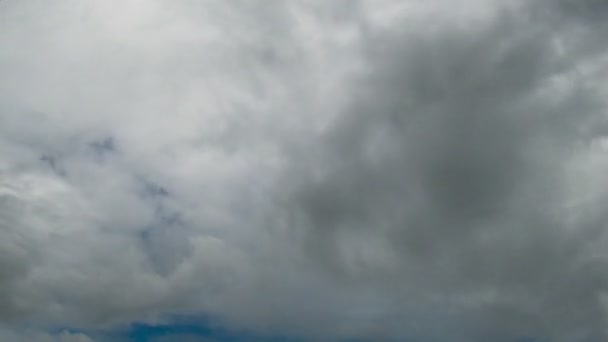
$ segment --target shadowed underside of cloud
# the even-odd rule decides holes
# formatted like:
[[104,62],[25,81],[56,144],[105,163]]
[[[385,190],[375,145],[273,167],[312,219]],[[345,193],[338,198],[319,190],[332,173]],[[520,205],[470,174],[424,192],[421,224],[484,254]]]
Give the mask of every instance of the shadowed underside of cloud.
[[[162,318],[169,315],[213,317],[247,336],[290,336],[304,340],[520,341],[533,338],[555,341],[599,341],[608,339],[608,225],[608,114],[606,110],[608,63],[608,3],[601,1],[544,0],[535,2],[486,0],[438,1],[313,1],[229,3],[215,0],[41,1],[4,1],[0,7],[0,198],[0,339],[8,341],[97,341],[144,338],[233,340],[239,336],[202,336],[203,325],[173,325]],[[144,322],[130,336],[117,334],[133,322]],[[54,333],[58,326],[74,329]]]

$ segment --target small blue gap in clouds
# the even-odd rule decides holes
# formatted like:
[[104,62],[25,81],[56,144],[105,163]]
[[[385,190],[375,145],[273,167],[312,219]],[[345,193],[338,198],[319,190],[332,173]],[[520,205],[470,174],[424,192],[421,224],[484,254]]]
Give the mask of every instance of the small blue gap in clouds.
[[156,338],[163,337],[169,340],[172,337],[178,338],[186,336],[189,338],[201,337],[201,340],[235,342],[244,342],[248,341],[255,342],[299,342],[304,340],[290,338],[271,336],[262,336],[244,332],[236,332],[213,326],[207,322],[203,321],[195,322],[189,320],[186,322],[173,322],[165,324],[156,325],[141,323],[132,323],[126,333],[129,341],[134,342],[147,342],[152,341]]

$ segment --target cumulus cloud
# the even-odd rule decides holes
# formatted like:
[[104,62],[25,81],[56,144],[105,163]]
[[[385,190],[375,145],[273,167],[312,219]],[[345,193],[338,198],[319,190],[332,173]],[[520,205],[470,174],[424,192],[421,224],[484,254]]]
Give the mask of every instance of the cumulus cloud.
[[[229,3],[215,0],[41,1],[4,1],[0,7],[0,202],[0,321],[8,340],[19,341],[57,326],[106,332],[134,321],[156,322],[171,314],[210,316],[235,329],[324,340],[351,337],[375,340],[414,338],[443,341],[512,341],[529,336],[567,342],[608,339],[606,227],[608,152],[606,97],[608,6],[595,0],[491,1],[313,1]],[[65,333],[48,337],[51,341],[90,341],[86,335]],[[22,333],[23,326],[36,326],[41,331]]]

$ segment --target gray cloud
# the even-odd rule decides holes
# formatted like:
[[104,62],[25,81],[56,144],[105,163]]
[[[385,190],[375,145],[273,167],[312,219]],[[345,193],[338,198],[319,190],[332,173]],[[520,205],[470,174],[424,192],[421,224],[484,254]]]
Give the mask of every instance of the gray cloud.
[[3,341],[18,342],[89,342],[96,342],[85,334],[68,332],[69,331],[63,331],[56,334],[49,334],[37,332],[29,330],[25,331],[20,331],[0,330],[0,337]]
[[[152,322],[167,313],[211,315],[237,328],[325,340],[341,337],[466,341],[511,340],[536,336],[558,341],[606,340],[606,202],[607,196],[606,89],[605,7],[601,1],[540,1],[536,3],[464,0],[457,11],[451,2],[420,3],[413,1],[304,2],[227,4],[221,1],[63,1],[51,5],[36,1],[4,2],[0,35],[0,90],[0,322],[9,332],[24,324],[106,329],[135,320]],[[7,332],[6,339],[18,340],[26,334]]]
[[[487,340],[502,336],[545,336],[562,340],[605,339],[605,320],[600,299],[606,291],[605,257],[589,253],[607,226],[600,198],[572,208],[570,201],[577,201],[570,168],[605,131],[606,110],[593,82],[602,82],[598,75],[579,75],[579,69],[603,55],[596,46],[588,55],[578,50],[591,35],[582,34],[576,46],[556,46],[554,41],[580,27],[561,27],[557,20],[582,19],[579,13],[562,12],[556,19],[539,21],[534,11],[500,12],[490,24],[472,28],[445,27],[436,32],[398,32],[393,35],[375,37],[368,43],[371,71],[356,88],[356,99],[321,139],[318,155],[304,161],[303,181],[294,188],[291,203],[307,230],[304,251],[332,274],[341,273],[354,283],[369,282],[369,287],[382,289],[384,296],[411,297],[393,308],[405,316],[421,307],[424,314],[434,318],[440,310],[455,311],[447,317],[445,338],[455,338],[456,330],[465,331],[463,339]],[[379,251],[368,252],[370,236],[380,235]],[[390,267],[383,269],[388,264],[377,255],[392,253]],[[450,309],[436,308],[437,301]]]

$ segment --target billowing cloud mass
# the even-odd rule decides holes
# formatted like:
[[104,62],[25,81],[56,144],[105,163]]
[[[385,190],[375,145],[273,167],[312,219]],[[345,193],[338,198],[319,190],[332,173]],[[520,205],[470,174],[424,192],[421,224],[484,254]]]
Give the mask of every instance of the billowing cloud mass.
[[500,1],[496,0],[227,1],[215,0],[7,0],[0,3],[0,339],[4,341],[114,341],[115,332],[134,322],[158,323],[173,315],[210,318],[229,329],[321,341],[342,339],[436,341],[604,341],[608,338],[608,2],[601,0]]

